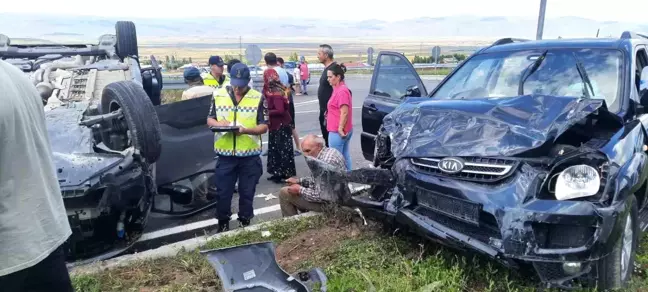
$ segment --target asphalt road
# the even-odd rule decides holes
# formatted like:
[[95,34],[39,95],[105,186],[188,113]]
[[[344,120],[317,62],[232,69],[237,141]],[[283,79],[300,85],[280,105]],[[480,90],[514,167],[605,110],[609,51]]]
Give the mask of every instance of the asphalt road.
[[[187,236],[200,235],[213,232],[212,228],[202,228],[211,218],[211,223],[214,223],[214,209],[196,215],[188,219],[182,220],[164,218],[164,215],[152,214],[145,232],[145,238],[161,238],[167,234],[178,231],[199,228]],[[353,93],[353,102],[352,100],[354,129],[351,141],[351,155],[353,162],[353,168],[367,167],[370,163],[363,158],[360,145],[360,135],[362,130],[361,117],[361,108],[364,100],[368,93],[370,82],[370,76],[348,76],[347,85]],[[321,134],[318,119],[319,112],[317,98],[318,80],[314,78],[308,88],[309,95],[296,96],[294,100],[296,113],[296,129],[301,137],[310,134]],[[262,157],[264,166],[264,173],[256,189],[257,196],[254,201],[255,217],[252,222],[253,224],[281,217],[279,206],[278,192],[283,185],[272,183],[265,178],[269,176],[266,171],[266,157]],[[302,155],[295,157],[298,175],[304,175],[310,173]],[[232,213],[236,214],[238,207],[238,195],[235,193],[232,203]],[[439,81],[435,80],[423,80],[428,90],[437,85]],[[273,194],[276,198],[265,198],[269,194]],[[237,221],[232,221],[231,225],[234,229]],[[175,241],[165,237],[164,242]],[[162,205],[165,203],[159,200],[158,204]],[[267,142],[267,134],[263,140]]]

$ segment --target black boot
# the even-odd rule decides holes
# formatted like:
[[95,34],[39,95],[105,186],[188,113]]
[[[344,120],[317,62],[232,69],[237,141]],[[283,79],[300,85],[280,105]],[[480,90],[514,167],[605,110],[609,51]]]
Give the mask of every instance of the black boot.
[[239,227],[244,227],[242,228],[249,226],[250,224],[250,220],[248,219],[239,218],[238,220],[239,222]]
[[217,233],[220,233],[225,232],[230,230],[229,224],[229,220],[225,221],[224,219],[223,221],[219,220],[218,226]]

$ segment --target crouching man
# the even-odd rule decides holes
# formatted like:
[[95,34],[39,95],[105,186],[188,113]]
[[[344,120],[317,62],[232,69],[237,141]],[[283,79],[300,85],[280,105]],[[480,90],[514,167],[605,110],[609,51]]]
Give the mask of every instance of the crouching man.
[[[321,186],[317,184],[312,176],[300,178],[290,178],[286,180],[289,186],[283,187],[280,191],[280,205],[283,217],[298,215],[298,211],[310,211],[321,212],[324,204],[329,201],[322,196]],[[345,160],[340,152],[332,148],[325,147],[325,142],[323,138],[312,135],[305,136],[301,144],[303,154],[312,157],[334,166],[342,171],[346,171],[346,165]]]

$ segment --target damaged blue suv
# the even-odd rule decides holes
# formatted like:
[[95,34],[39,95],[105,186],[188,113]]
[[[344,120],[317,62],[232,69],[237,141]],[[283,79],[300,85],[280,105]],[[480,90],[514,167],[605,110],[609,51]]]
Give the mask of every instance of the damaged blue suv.
[[[602,290],[624,286],[632,276],[635,254],[642,234],[648,225],[647,177],[648,173],[648,88],[648,37],[625,31],[619,39],[568,39],[533,41],[514,39],[502,39],[470,56],[446,77],[428,94],[420,78],[406,57],[399,53],[381,52],[378,56],[369,94],[364,103],[362,113],[362,148],[365,158],[374,162],[374,167],[342,173],[313,160],[307,162],[317,178],[341,185],[327,190],[337,193],[344,204],[359,207],[366,215],[409,227],[424,236],[449,246],[481,252],[510,267],[534,269],[545,287],[595,286]],[[368,194],[353,196],[342,189],[348,181],[372,185]]]

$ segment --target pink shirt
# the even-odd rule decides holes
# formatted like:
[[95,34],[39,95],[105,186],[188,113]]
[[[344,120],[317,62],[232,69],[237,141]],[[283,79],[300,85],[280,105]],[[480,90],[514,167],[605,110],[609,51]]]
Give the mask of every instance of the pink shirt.
[[309,75],[309,69],[307,64],[306,63],[302,63],[301,65],[300,63],[300,71],[301,77],[300,75],[301,80],[307,80]]
[[340,121],[341,110],[340,109],[342,105],[348,105],[348,111],[346,124],[344,128],[345,134],[352,130],[352,99],[351,94],[348,88],[342,80],[338,85],[333,88],[333,92],[329,101],[327,105],[327,130],[330,132],[337,132]]

